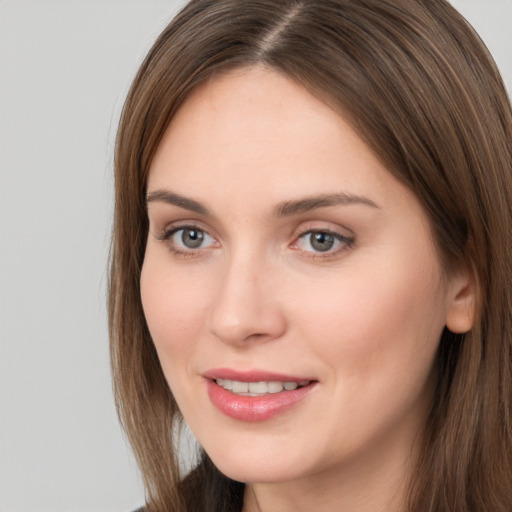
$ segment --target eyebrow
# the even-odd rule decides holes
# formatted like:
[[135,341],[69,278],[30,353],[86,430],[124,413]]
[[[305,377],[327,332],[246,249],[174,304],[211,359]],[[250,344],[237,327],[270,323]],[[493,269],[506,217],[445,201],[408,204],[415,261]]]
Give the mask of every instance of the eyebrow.
[[365,197],[353,194],[341,193],[335,193],[331,194],[325,194],[308,197],[302,199],[291,201],[286,201],[279,204],[274,210],[274,216],[281,217],[305,213],[317,209],[327,207],[342,205],[348,205],[359,204],[379,209],[380,207],[373,201]]
[[[322,194],[291,201],[285,201],[277,205],[273,211],[273,216],[278,217],[285,217],[309,212],[316,209],[341,205],[351,205],[358,204],[379,209],[380,207],[373,201],[363,196],[353,194],[341,193],[335,193],[331,194]],[[158,202],[162,202],[176,206],[203,215],[211,217],[212,213],[203,205],[198,201],[188,198],[167,190],[160,189],[149,193],[146,198],[146,203]]]
[[167,190],[157,190],[147,194],[146,199],[147,204],[154,202],[162,202],[180,207],[181,208],[192,211],[199,214],[207,216],[212,216],[212,213],[203,205],[197,201],[180,195]]

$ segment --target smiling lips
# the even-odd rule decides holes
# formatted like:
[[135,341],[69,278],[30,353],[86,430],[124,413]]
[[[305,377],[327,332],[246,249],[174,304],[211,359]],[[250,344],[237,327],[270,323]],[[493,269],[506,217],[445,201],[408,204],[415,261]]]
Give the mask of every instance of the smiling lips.
[[211,401],[222,413],[234,419],[249,422],[254,422],[268,420],[285,411],[302,400],[310,393],[317,383],[317,381],[312,380],[259,372],[241,373],[228,370],[219,370],[206,373],[208,394]]

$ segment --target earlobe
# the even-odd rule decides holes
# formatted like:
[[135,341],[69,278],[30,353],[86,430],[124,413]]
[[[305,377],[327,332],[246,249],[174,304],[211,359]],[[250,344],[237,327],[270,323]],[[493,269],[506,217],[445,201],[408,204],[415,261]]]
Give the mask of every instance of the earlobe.
[[453,277],[449,291],[446,315],[446,326],[452,333],[465,333],[471,330],[474,325],[476,313],[476,281],[471,271],[468,270]]

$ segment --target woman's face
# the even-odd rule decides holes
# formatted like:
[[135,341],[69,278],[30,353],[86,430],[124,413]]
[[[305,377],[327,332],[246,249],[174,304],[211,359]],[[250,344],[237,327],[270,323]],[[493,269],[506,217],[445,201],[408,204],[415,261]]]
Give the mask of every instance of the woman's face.
[[151,166],[148,187],[149,232],[141,282],[142,301],[147,321],[166,379],[189,426],[216,465],[230,477],[246,482],[281,482],[316,476],[322,478],[365,467],[395,470],[403,466],[428,409],[434,380],[433,362],[443,328],[454,311],[460,279],[443,277],[427,218],[415,196],[385,169],[342,117],[298,85],[277,73],[258,67],[220,75],[197,89],[187,100],[169,125]]

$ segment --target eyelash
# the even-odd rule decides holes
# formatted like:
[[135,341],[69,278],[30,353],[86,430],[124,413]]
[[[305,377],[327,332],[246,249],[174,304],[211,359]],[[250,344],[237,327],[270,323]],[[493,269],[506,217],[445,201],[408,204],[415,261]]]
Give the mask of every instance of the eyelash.
[[[338,242],[341,246],[334,250],[329,248],[325,251],[311,251],[301,250],[308,254],[307,257],[315,259],[328,259],[337,256],[339,253],[352,248],[355,241],[354,237],[348,237],[329,229],[321,229],[309,228],[300,232],[296,237],[290,246],[292,249],[300,251],[299,241],[309,235],[311,236],[315,234],[326,235],[334,239],[334,243]],[[208,234],[206,230],[199,226],[194,224],[188,224],[184,225],[170,225],[160,234],[155,236],[156,239],[167,244],[170,251],[175,255],[179,257],[198,257],[199,251],[210,250],[212,246],[184,249],[179,248],[171,242],[172,237],[181,231],[196,231],[211,238],[214,243],[218,243],[215,238]]]

